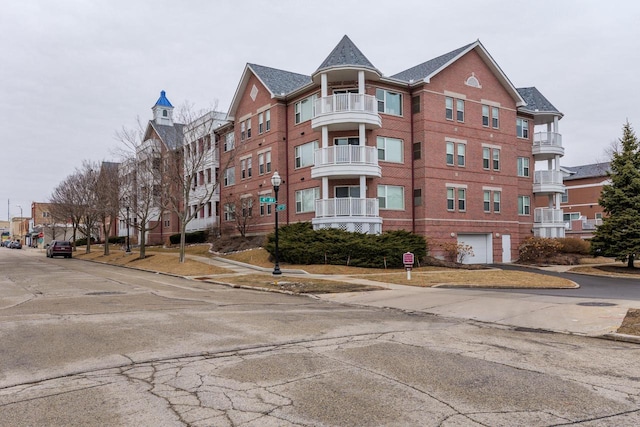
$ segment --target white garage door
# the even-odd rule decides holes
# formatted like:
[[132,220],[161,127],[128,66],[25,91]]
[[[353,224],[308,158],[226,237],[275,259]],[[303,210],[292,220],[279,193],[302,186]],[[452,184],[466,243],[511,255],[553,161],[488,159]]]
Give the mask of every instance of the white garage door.
[[493,263],[491,238],[491,234],[459,234],[457,243],[472,246],[473,256],[467,255],[463,260],[463,264],[486,264]]

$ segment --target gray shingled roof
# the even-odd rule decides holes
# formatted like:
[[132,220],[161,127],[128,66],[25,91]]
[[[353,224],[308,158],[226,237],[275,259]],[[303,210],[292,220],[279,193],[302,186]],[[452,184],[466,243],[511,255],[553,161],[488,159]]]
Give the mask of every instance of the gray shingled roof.
[[392,78],[408,82],[421,80],[428,76],[449,62],[465,50],[469,48],[474,42],[459,48],[455,50],[430,60],[423,63],[391,76]]
[[287,94],[301,87],[311,83],[311,77],[305,75],[268,67],[255,64],[247,64],[259,78],[267,87],[269,91],[276,95]]
[[372,69],[380,74],[376,68],[355,45],[346,34],[318,68],[314,74],[326,69],[334,67],[349,66],[353,66]]
[[583,165],[572,167],[568,167],[564,166],[562,168],[572,172],[572,174],[568,176],[563,178],[564,181],[568,181],[576,179],[598,177],[606,177],[609,170],[610,172],[610,164],[611,163],[607,162],[593,164]]
[[524,109],[534,112],[560,112],[534,87],[529,87],[527,88],[517,88],[517,90],[521,96],[527,104]]
[[182,145],[183,131],[183,124],[176,123],[175,122],[173,126],[158,124],[153,121],[149,121],[154,128],[163,142],[169,149],[174,150]]

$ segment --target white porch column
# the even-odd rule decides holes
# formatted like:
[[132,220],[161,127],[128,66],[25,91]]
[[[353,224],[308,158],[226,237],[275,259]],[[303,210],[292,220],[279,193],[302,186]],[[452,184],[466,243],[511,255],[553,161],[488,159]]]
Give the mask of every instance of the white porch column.
[[323,177],[322,179],[321,198],[322,199],[329,199],[329,182],[328,177]]
[[329,146],[328,126],[323,126],[321,129],[321,139],[322,137],[321,146],[323,148],[328,148]]
[[366,144],[366,129],[365,124],[361,123],[360,125],[359,123],[359,146],[365,146]]
[[361,95],[365,94],[365,74],[363,70],[358,71],[358,93]]
[[328,84],[327,75],[326,73],[322,73],[321,76],[321,96],[323,97],[327,97],[328,95]]

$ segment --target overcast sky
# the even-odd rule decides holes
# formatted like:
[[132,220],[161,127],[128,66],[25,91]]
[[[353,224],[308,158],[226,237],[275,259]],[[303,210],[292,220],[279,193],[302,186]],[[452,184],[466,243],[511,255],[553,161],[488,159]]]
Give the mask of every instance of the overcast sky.
[[226,113],[246,62],[311,75],[346,33],[382,74],[391,75],[479,39],[516,87],[536,86],[564,115],[559,125],[566,153],[560,165],[571,166],[606,161],[604,149],[621,136],[626,119],[640,131],[639,88],[633,83],[640,68],[640,1],[543,0],[426,1],[284,0],[275,1],[241,0],[4,0],[0,9],[0,177],[0,219],[20,215],[18,204],[29,217],[31,201],[47,202],[54,188],[85,161],[115,160],[114,151],[122,145],[114,136],[121,127],[134,128],[138,117],[144,122],[151,118],[151,109],[163,89],[174,106],[190,103],[197,109],[215,108]]

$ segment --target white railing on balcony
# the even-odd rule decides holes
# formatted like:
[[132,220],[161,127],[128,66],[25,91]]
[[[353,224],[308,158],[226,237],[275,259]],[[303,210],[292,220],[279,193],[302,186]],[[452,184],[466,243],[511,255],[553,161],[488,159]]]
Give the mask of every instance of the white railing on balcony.
[[378,164],[378,156],[377,147],[348,145],[342,146],[333,146],[316,150],[315,155],[315,166],[322,166],[340,164],[367,164],[377,166]]
[[316,205],[315,214],[317,218],[326,217],[350,216],[367,217],[375,217],[379,216],[379,206],[377,197],[373,199],[355,198],[333,198],[331,199],[320,199],[316,200]]
[[555,224],[563,224],[563,212],[561,209],[545,208],[536,208],[534,211],[534,223]]
[[562,147],[562,135],[558,133],[552,132],[539,132],[534,134],[534,146],[539,146]]
[[343,112],[360,111],[378,114],[376,97],[371,95],[348,93],[338,94],[330,96],[319,98],[315,101],[314,117],[320,116],[325,114],[329,114]]
[[563,185],[563,176],[561,171],[549,170],[544,170],[542,171],[536,171],[534,174],[534,184],[547,185]]

